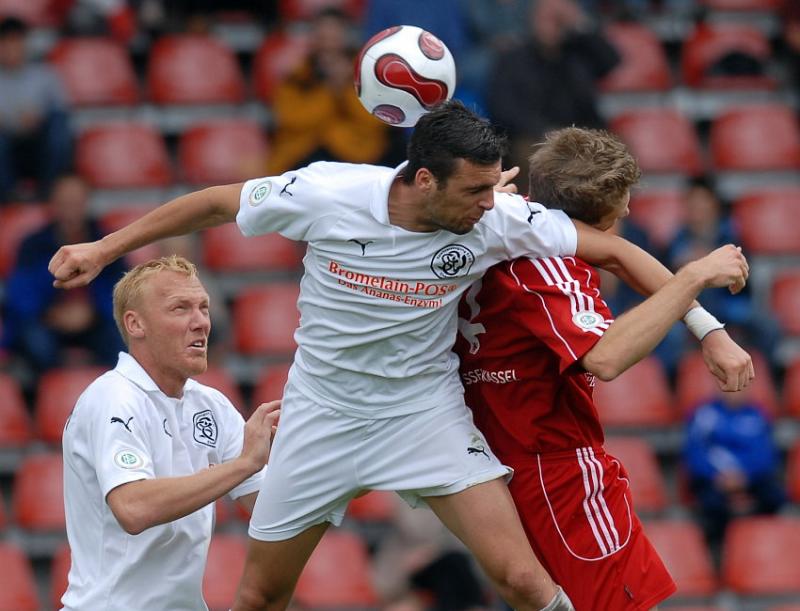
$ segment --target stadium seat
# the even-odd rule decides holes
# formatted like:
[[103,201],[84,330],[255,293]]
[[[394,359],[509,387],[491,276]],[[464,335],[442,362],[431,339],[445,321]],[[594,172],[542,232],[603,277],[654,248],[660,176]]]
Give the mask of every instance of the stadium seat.
[[783,406],[787,414],[800,419],[800,358],[796,358],[787,366],[784,378],[783,389]]
[[366,4],[366,0],[279,0],[279,12],[283,21],[287,22],[294,21],[304,21],[312,19],[321,9],[329,7],[340,9],[355,21],[359,21],[363,16],[364,11]]
[[299,322],[299,314],[297,310],[297,301],[299,294],[299,285],[295,283],[275,283],[262,288],[250,289],[243,292],[233,302],[233,315],[236,350],[246,355],[284,355],[293,354],[296,346],[293,336]]
[[253,409],[262,403],[277,399],[282,397],[291,364],[287,363],[269,366],[263,369],[256,383],[253,393]]
[[672,190],[670,191],[647,191],[635,194],[630,204],[630,218],[646,231],[655,248],[663,249],[667,247],[683,225],[686,214],[686,210],[682,192]]
[[270,104],[277,84],[296,68],[306,57],[309,46],[307,35],[280,31],[267,36],[255,54],[253,68],[253,85],[256,96],[265,103]]
[[[99,219],[100,228],[104,234],[111,233],[137,220],[152,209],[152,207],[146,206],[123,207],[114,208],[103,214]],[[125,260],[130,267],[134,266],[162,255],[162,247],[157,243],[152,243],[142,247],[131,252],[125,255]]]
[[652,108],[625,112],[613,118],[610,123],[610,129],[617,134],[627,143],[644,173],[683,173],[693,175],[700,174],[704,168],[699,139],[692,122],[676,110]]
[[349,504],[347,512],[347,516],[355,520],[362,522],[391,522],[394,518],[396,514],[396,496],[394,492],[378,490],[372,490],[363,495],[353,499]]
[[787,473],[786,477],[788,493],[794,503],[800,503],[800,440],[797,440],[787,455]]
[[[795,271],[791,272],[784,272],[775,277],[771,289],[770,303],[771,309],[780,323],[783,332],[790,335],[800,335],[800,272]],[[798,202],[798,211],[800,211],[800,202]]]
[[28,443],[32,437],[32,425],[19,383],[15,378],[8,374],[0,372],[0,450],[11,447],[19,448]]
[[16,524],[26,530],[34,532],[49,532],[62,531],[66,528],[64,508],[63,479],[63,461],[60,453],[29,455],[22,463],[16,474],[13,485],[13,514]]
[[250,167],[262,165],[267,153],[267,140],[262,128],[257,122],[242,120],[222,120],[195,126],[187,130],[181,137],[178,148],[178,158],[182,176],[188,183],[196,185],[223,184],[242,182],[250,177]]
[[0,541],[0,565],[2,569],[0,573],[0,611],[38,611],[40,607],[34,574],[30,561],[20,549],[8,542]]
[[53,19],[56,14],[52,9],[53,0],[0,0],[0,18],[9,17],[11,16],[16,17],[33,26],[52,26],[56,24]]
[[247,414],[246,406],[240,389],[238,384],[231,374],[224,367],[217,365],[210,365],[205,372],[197,376],[193,376],[195,380],[205,385],[210,386],[218,390],[228,398],[233,404],[243,415]]
[[49,60],[61,78],[71,103],[76,106],[132,105],[137,103],[139,98],[138,85],[132,62],[125,48],[120,44],[109,38],[63,38],[50,53]]
[[245,87],[243,77],[233,51],[215,38],[199,35],[174,35],[160,38],[151,48],[147,72],[147,80],[150,99],[155,103],[164,105],[187,104],[235,104],[244,101]]
[[693,522],[678,520],[648,521],[643,528],[678,586],[676,597],[705,597],[714,594],[717,588],[717,578],[714,571],[711,556],[699,527]]
[[276,233],[250,237],[244,237],[235,224],[229,223],[205,230],[202,234],[202,246],[204,263],[209,269],[228,272],[247,271],[300,271],[304,248],[296,242],[290,240]]
[[34,204],[12,204],[0,208],[0,279],[7,277],[15,262],[18,249],[23,239],[44,225],[48,219],[48,212],[46,206]]
[[651,356],[644,359],[610,382],[597,381],[594,391],[595,402],[603,425],[613,427],[656,427],[674,424],[676,415],[672,406],[672,398],[663,366],[656,358]]
[[771,516],[741,518],[733,521],[727,529],[722,554],[722,576],[725,586],[742,595],[767,595],[800,594],[800,565],[797,561],[797,552],[800,548],[800,519],[795,517]]
[[210,611],[227,611],[233,605],[239,580],[243,572],[247,552],[245,539],[236,535],[215,534],[210,543],[205,571],[203,579],[203,595]]
[[734,203],[732,213],[744,247],[750,254],[769,255],[800,254],[800,232],[796,230],[795,223],[800,205],[800,188],[752,192],[742,196]]
[[114,123],[89,128],[81,134],[77,142],[76,159],[76,166],[79,172],[95,188],[126,188],[163,187],[171,182],[171,168],[165,143],[160,133],[150,125],[135,123]]
[[665,480],[659,466],[654,450],[645,440],[633,437],[611,437],[606,439],[605,446],[606,452],[619,460],[629,474],[631,489],[636,511],[655,512],[664,510],[668,503]]
[[800,166],[800,128],[792,107],[779,104],[764,104],[730,109],[720,114],[712,122],[710,127],[709,142],[712,164],[716,170],[735,171],[762,171],[797,170]]
[[36,427],[39,438],[48,443],[60,444],[65,423],[72,411],[78,398],[89,385],[93,381],[107,369],[104,367],[84,366],[73,368],[61,368],[48,371],[39,378],[36,395],[34,413]]
[[294,597],[302,606],[319,609],[326,608],[355,609],[376,607],[378,601],[371,582],[368,553],[365,544],[356,534],[343,530],[329,530],[324,536],[310,558],[298,581]]
[[[693,88],[714,89],[770,89],[776,86],[775,78],[758,72],[758,64],[763,67],[771,61],[771,49],[769,41],[759,29],[745,24],[720,24],[712,25],[705,23],[698,26],[683,43],[681,62],[682,79],[686,85]],[[755,64],[755,73],[736,75],[721,74],[714,68],[721,62],[737,62],[741,64],[749,57]]]
[[[685,416],[691,413],[700,403],[721,393],[717,384],[716,378],[708,371],[700,351],[692,351],[681,358],[677,370],[676,395],[679,412]],[[747,391],[755,402],[764,407],[766,414],[773,419],[779,412],[779,406],[777,392],[768,363],[762,354],[750,350],[756,375]]]
[[665,91],[671,87],[672,79],[665,51],[659,39],[652,30],[640,24],[630,22],[611,24],[605,31],[606,36],[621,56],[621,63],[600,82],[600,90],[607,93],[618,92]]
[[60,601],[68,586],[68,575],[71,565],[71,553],[68,545],[64,542],[56,551],[52,559],[50,571],[50,598],[53,609],[61,609]]

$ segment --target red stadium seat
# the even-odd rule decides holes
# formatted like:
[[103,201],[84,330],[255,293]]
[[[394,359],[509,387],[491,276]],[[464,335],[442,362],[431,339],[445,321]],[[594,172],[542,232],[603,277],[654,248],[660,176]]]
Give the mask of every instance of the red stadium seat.
[[736,223],[743,245],[750,253],[766,255],[800,254],[800,235],[795,226],[795,220],[800,209],[800,188],[754,192],[743,196],[733,204],[733,218]]
[[649,191],[635,194],[630,205],[630,218],[644,229],[655,247],[662,249],[668,246],[684,223],[686,215],[685,203],[683,194],[678,191]]
[[234,300],[233,309],[234,331],[237,350],[246,355],[266,354],[279,355],[293,354],[296,346],[293,336],[299,322],[299,314],[297,310],[297,301],[299,294],[299,286],[295,283],[281,283],[244,291]]
[[61,609],[60,601],[68,586],[68,575],[71,565],[71,554],[69,546],[65,543],[58,548],[53,557],[50,572],[50,596],[51,604],[53,609]]
[[367,0],[279,0],[279,12],[284,22],[295,21],[303,21],[312,19],[320,10],[330,7],[339,9],[346,13],[352,19],[358,21],[362,18]]
[[205,230],[202,235],[203,261],[211,270],[222,271],[299,271],[301,267],[304,247],[276,233],[250,237],[244,237],[235,224],[229,223]]
[[329,608],[352,609],[376,607],[378,601],[371,582],[368,553],[364,542],[355,534],[342,530],[333,530],[326,533],[311,556],[297,583],[295,598],[303,606],[314,608]]
[[139,98],[138,85],[132,62],[125,48],[120,44],[109,38],[63,38],[50,53],[49,60],[59,74],[72,104],[79,106],[132,105],[137,103]]
[[790,335],[800,335],[800,272],[783,272],[773,279],[770,298],[771,310],[780,322],[783,332]]
[[783,388],[783,403],[786,413],[800,419],[800,358],[797,358],[787,367],[784,379]]
[[[111,233],[137,220],[153,208],[145,206],[136,206],[134,207],[121,207],[115,208],[103,214],[99,219],[99,223],[102,231],[106,234]],[[129,266],[134,266],[154,258],[160,257],[162,253],[161,246],[157,243],[152,243],[135,250],[125,255],[125,259]]]
[[32,439],[32,426],[19,383],[10,375],[0,372],[0,449],[11,447],[22,447]]
[[63,461],[60,453],[29,455],[22,463],[15,476],[13,487],[13,514],[17,525],[29,531],[40,532],[62,531],[66,529],[64,506],[63,481]]
[[242,74],[233,51],[215,38],[198,35],[174,35],[160,38],[151,48],[147,74],[147,80],[150,97],[157,104],[235,104],[244,101],[245,87]]
[[[700,351],[694,351],[685,355],[679,363],[677,372],[676,395],[678,408],[681,414],[688,415],[701,403],[720,394],[716,379],[707,369]],[[755,402],[763,407],[768,416],[775,417],[779,411],[779,406],[776,388],[770,372],[770,366],[762,354],[750,350],[752,357],[756,376],[746,391]]]
[[355,520],[363,522],[391,522],[395,517],[397,511],[396,496],[393,492],[377,490],[373,490],[362,496],[353,499],[348,506],[347,516]]
[[662,559],[677,585],[677,597],[705,597],[714,594],[717,588],[717,578],[714,571],[711,556],[699,527],[694,522],[673,520],[647,522],[644,530]]
[[247,550],[244,538],[237,536],[221,534],[215,534],[210,543],[205,571],[203,579],[203,596],[210,611],[226,611],[232,607],[240,578],[243,572]]
[[16,259],[18,249],[24,238],[43,226],[47,222],[49,215],[46,206],[31,204],[13,204],[0,208],[0,278],[5,278],[12,269]]
[[23,552],[11,543],[0,541],[0,565],[3,569],[0,573],[0,608],[4,611],[38,611],[40,608],[35,579],[33,570],[29,560]]
[[662,511],[667,507],[668,502],[665,482],[654,451],[650,445],[642,439],[631,437],[611,437],[606,440],[605,447],[607,453],[618,459],[629,474],[631,488],[636,510],[653,512]]
[[262,403],[281,398],[288,378],[288,374],[291,364],[287,363],[284,364],[273,365],[264,369],[258,379],[253,392],[253,407],[255,408]]
[[628,145],[643,171],[655,173],[676,172],[694,175],[700,174],[704,168],[699,139],[692,123],[685,116],[674,110],[652,108],[626,112],[615,117],[610,123],[611,130],[619,135]]
[[681,66],[683,80],[688,87],[712,89],[770,89],[776,86],[775,79],[765,74],[731,75],[715,74],[714,66],[728,55],[740,53],[757,61],[764,67],[771,61],[771,50],[769,41],[759,29],[748,25],[732,24],[710,25],[706,23],[697,27],[683,43]]
[[800,547],[800,519],[788,517],[751,517],[734,520],[729,526],[725,538],[722,557],[722,576],[725,586],[742,595],[767,595],[796,594],[800,593],[800,565],[797,561],[797,552]]
[[83,367],[54,369],[43,374],[38,381],[34,412],[36,427],[39,436],[43,441],[56,444],[61,442],[64,426],[79,397],[88,386],[107,369],[100,367],[87,366]]
[[792,107],[776,104],[764,104],[729,110],[717,116],[712,122],[710,129],[709,142],[713,167],[718,170],[752,171],[796,170],[800,167],[800,127]]
[[0,0],[0,18],[9,17],[16,17],[33,26],[49,26],[56,25],[53,18],[57,14],[52,9],[53,0]]
[[193,376],[195,380],[205,385],[210,386],[216,389],[226,396],[243,415],[247,413],[245,403],[239,385],[233,377],[225,368],[220,366],[210,365],[205,372],[197,376]]
[[665,51],[658,37],[646,26],[630,22],[628,23],[615,23],[606,28],[606,35],[621,57],[621,63],[599,83],[602,91],[611,92],[667,91],[671,86],[672,79]]
[[250,175],[250,168],[263,162],[267,153],[267,139],[260,125],[254,121],[238,120],[227,120],[199,125],[187,130],[180,139],[178,151],[179,164],[184,179],[191,184],[222,184],[246,181]]
[[787,461],[787,486],[789,495],[793,502],[800,503],[800,441],[796,441],[788,454]]
[[77,142],[76,163],[79,173],[95,187],[106,188],[163,187],[171,182],[171,170],[166,146],[160,133],[149,125],[133,123],[116,123],[91,128],[82,133]]
[[298,66],[306,58],[309,47],[308,36],[295,33],[277,32],[266,37],[255,55],[253,70],[253,85],[256,96],[265,103],[271,103],[276,86]]
[[611,382],[597,381],[594,391],[595,402],[602,422],[605,426],[629,427],[644,426],[656,427],[674,424],[676,415],[672,406],[672,398],[665,371],[658,360],[651,356],[638,363]]

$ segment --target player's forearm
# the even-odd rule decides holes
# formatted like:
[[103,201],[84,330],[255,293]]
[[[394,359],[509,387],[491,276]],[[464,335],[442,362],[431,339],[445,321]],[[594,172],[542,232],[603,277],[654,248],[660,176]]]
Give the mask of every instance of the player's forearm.
[[696,296],[703,288],[703,278],[690,267],[681,270],[658,291],[639,305],[617,318],[597,343],[583,358],[581,363],[584,368],[604,381],[613,379],[651,352],[667,333],[673,324],[679,320],[690,306]]
[[231,461],[214,466],[189,476],[157,478],[141,480],[125,484],[111,491],[108,496],[108,503],[121,526],[130,534],[138,534],[149,528],[185,517],[221,497],[258,471],[257,465],[241,457]]
[[140,247],[168,237],[186,234],[235,220],[238,209],[239,195],[242,185],[227,185],[216,187],[212,187],[178,197],[160,206],[129,225],[103,238],[101,244],[106,262],[112,261]]

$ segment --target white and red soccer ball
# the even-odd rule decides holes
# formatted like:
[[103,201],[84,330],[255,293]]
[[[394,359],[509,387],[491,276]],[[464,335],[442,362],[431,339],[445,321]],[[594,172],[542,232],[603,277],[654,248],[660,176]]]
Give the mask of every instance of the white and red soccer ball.
[[456,70],[452,55],[445,45],[434,35],[416,26],[403,25],[389,28],[378,33],[363,46],[355,65],[355,86],[360,101],[371,114],[388,124],[403,127],[414,126],[419,118],[439,103],[451,98],[456,85]]

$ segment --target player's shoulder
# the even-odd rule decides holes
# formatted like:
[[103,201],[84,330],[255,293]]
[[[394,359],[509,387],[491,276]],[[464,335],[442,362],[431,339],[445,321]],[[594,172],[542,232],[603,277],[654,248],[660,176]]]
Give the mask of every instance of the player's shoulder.
[[595,284],[598,280],[597,272],[593,267],[578,257],[570,256],[549,256],[545,257],[523,257],[510,262],[508,269],[510,274],[520,281],[524,280],[528,283],[534,283],[549,286],[567,284],[575,282]]
[[80,416],[79,420],[89,420],[114,410],[130,413],[136,413],[147,403],[146,392],[117,371],[111,370],[101,375],[90,384],[78,398],[73,411],[73,418]]

